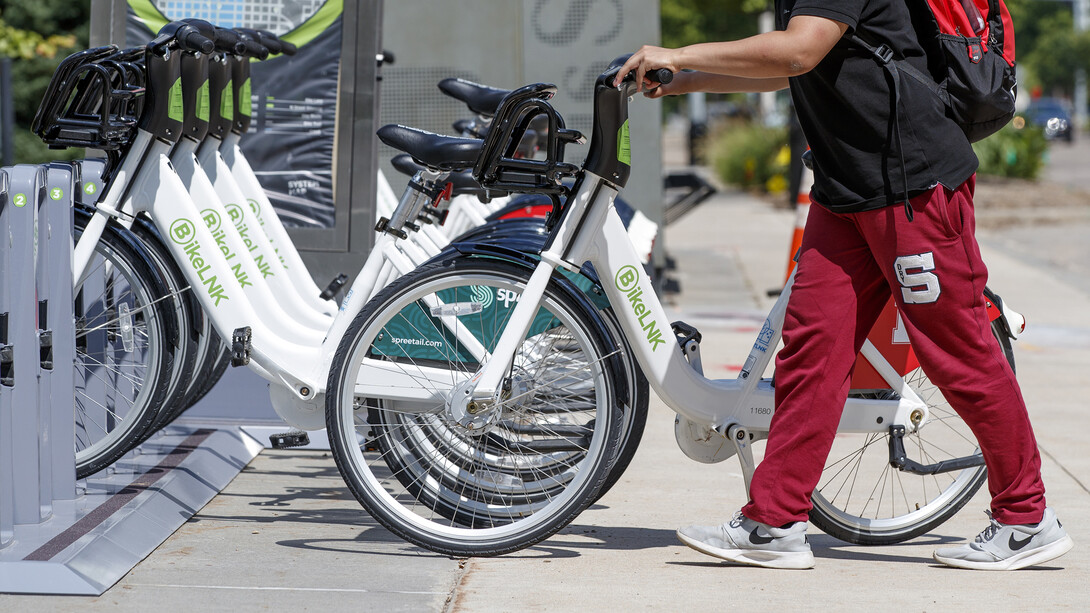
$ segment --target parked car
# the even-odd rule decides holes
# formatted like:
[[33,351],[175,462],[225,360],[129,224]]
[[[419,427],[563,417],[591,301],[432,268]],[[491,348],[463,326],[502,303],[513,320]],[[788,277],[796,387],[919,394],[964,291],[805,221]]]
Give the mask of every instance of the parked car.
[[1024,114],[1028,123],[1040,126],[1044,129],[1046,138],[1050,139],[1062,139],[1067,142],[1071,142],[1073,138],[1073,123],[1065,102],[1055,98],[1039,98],[1032,101]]

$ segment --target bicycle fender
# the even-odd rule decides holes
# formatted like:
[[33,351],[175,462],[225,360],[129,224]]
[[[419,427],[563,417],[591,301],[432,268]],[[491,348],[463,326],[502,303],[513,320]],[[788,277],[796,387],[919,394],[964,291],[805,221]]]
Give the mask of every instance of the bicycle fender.
[[1016,340],[1024,330],[1026,325],[1026,320],[1024,316],[1010,308],[999,295],[986,286],[983,293],[985,298],[990,320],[994,321],[999,320],[1000,324],[1004,331],[1011,339]]
[[[452,243],[442,252],[431,259],[428,263],[438,263],[447,262],[467,257],[477,257],[498,259],[522,268],[531,274],[536,268],[540,260],[534,255],[501,245],[484,243]],[[560,275],[553,276],[553,280],[585,311],[594,315],[593,320],[601,336],[614,344],[614,352],[619,352],[624,350],[602,322],[597,314],[600,309],[611,308],[601,287],[594,283],[591,294],[578,284],[580,278],[585,285],[591,282],[585,274],[576,275],[567,271]],[[624,386],[625,379],[621,374],[623,368],[617,355],[612,355],[605,363],[612,379],[620,386]],[[631,390],[619,388],[618,398],[627,398]],[[605,306],[598,306],[595,296],[599,297]]]
[[[476,242],[460,242],[451,244],[439,254],[432,258],[431,262],[440,261],[460,255],[474,257],[491,257],[508,261],[533,269],[537,266],[541,244],[531,239],[524,241],[516,239],[505,240],[503,244]],[[598,278],[596,271],[589,264],[582,267],[578,274],[561,269],[562,277],[575,286],[580,293],[589,298],[595,308],[600,309],[612,308]]]

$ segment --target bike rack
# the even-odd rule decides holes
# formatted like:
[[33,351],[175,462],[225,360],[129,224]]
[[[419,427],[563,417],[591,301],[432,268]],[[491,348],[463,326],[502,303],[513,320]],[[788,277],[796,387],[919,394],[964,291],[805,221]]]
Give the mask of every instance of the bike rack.
[[[48,251],[48,241],[39,242],[39,205],[46,190],[45,173],[41,166],[14,166],[7,170],[7,191],[0,214],[0,248],[3,252],[3,281],[0,285],[0,313],[6,313],[2,386],[6,399],[0,407],[0,443],[5,449],[1,456],[7,465],[3,470],[4,498],[11,497],[2,510],[6,517],[2,524],[9,543],[13,538],[14,524],[38,524],[52,515],[52,450],[40,440],[51,440],[53,421],[48,412],[49,395],[42,399],[39,387],[42,332],[39,328],[39,306],[36,300],[36,255]],[[74,493],[74,460],[72,465]]]
[[262,448],[262,444],[237,428],[175,428],[150,440],[117,464],[83,481],[76,481],[74,411],[76,391],[80,384],[71,365],[77,360],[72,286],[73,201],[92,202],[101,191],[102,161],[90,160],[74,164],[22,165],[0,169],[0,472],[0,592],[101,595],[224,488]]

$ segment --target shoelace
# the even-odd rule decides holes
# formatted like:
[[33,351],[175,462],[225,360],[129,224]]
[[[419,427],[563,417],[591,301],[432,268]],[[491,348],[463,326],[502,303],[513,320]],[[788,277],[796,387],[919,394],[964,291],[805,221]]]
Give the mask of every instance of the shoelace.
[[741,511],[737,511],[733,516],[729,522],[730,527],[735,528],[740,528],[744,519],[744,516]]
[[975,542],[982,543],[989,542],[1002,527],[1002,526],[998,521],[994,519],[990,511],[985,511],[989,518],[990,524],[975,538]]

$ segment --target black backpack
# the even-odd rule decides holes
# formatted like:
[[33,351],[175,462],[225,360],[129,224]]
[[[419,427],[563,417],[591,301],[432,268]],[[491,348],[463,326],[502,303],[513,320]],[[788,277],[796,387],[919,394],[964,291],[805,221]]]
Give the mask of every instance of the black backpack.
[[[899,96],[899,70],[927,87],[944,102],[948,116],[960,126],[970,142],[976,142],[996,132],[1009,122],[1014,115],[1016,93],[1014,28],[1008,9],[1002,0],[906,0],[914,16],[914,24],[919,40],[927,55],[932,74],[926,74],[895,55],[887,44],[873,45],[854,32],[846,38],[870,52],[893,78],[894,97]],[[926,11],[926,17],[917,16],[918,11]]]

